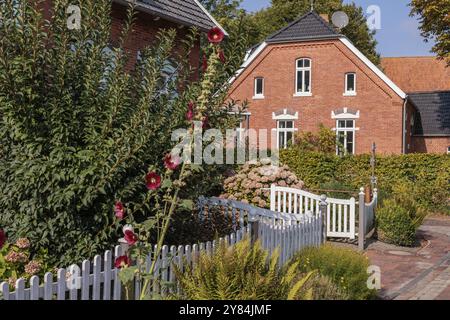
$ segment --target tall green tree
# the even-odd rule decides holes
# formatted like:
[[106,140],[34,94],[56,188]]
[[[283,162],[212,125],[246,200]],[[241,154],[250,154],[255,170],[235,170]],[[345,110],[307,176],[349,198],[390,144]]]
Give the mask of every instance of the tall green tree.
[[[353,4],[343,4],[343,0],[316,0],[314,3],[314,10],[321,14],[328,14],[330,18],[333,13],[340,10],[346,12],[350,20],[349,25],[341,30],[342,34],[346,35],[355,45],[361,51],[373,62],[378,65],[380,62],[380,57],[376,50],[377,41],[374,39],[375,31],[369,30],[364,13],[362,8]],[[271,6],[261,10],[251,15],[249,25],[253,26],[250,36],[252,36],[251,43],[256,44],[262,41],[271,34],[282,28],[300,16],[307,13],[311,10],[311,4],[310,0],[272,0]]]
[[411,16],[418,16],[423,37],[425,37],[425,41],[435,40],[436,42],[432,49],[434,53],[436,53],[438,57],[445,60],[450,67],[450,0],[412,0],[411,5]]

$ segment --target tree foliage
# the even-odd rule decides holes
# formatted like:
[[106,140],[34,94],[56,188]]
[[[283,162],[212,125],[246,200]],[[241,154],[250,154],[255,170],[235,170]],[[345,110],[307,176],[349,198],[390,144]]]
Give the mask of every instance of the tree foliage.
[[411,16],[418,16],[423,37],[425,37],[425,41],[434,40],[437,42],[432,49],[437,55],[439,57],[447,62],[449,66],[450,64],[450,0],[412,0],[411,5]]
[[[118,44],[110,45],[111,16],[111,0],[54,0],[51,21],[45,21],[35,5],[36,1],[5,0],[0,2],[0,81],[0,206],[2,210],[0,221],[11,237],[28,236],[34,249],[47,248],[54,262],[69,263],[93,256],[114,242],[119,224],[115,219],[113,207],[116,200],[121,200],[137,219],[151,216],[158,204],[148,202],[144,178],[151,165],[162,166],[163,155],[172,148],[171,135],[175,129],[189,127],[185,115],[190,101],[196,101],[201,93],[200,84],[191,81],[193,69],[188,65],[191,49],[198,39],[198,33],[193,29],[184,40],[177,39],[176,30],[167,30],[159,33],[154,42],[143,49],[135,66],[129,71],[129,56],[124,47],[128,34],[133,31],[134,9],[130,7]],[[208,100],[210,125],[219,128],[230,127],[236,119],[228,115],[228,109],[223,103],[227,89],[222,85],[235,70],[231,63],[223,63],[209,83],[211,96],[201,98]],[[81,30],[68,30],[66,9],[70,5],[79,5],[83,16]],[[215,185],[205,177],[220,176],[221,168],[211,166],[205,173],[192,175],[201,192]],[[192,185],[183,189],[181,197],[195,196]],[[169,61],[175,61],[174,73],[167,75]],[[231,41],[229,53],[238,46]]]

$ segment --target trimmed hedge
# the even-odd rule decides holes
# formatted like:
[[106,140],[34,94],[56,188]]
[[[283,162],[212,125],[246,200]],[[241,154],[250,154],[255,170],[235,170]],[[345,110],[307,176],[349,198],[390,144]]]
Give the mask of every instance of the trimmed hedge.
[[[450,214],[449,197],[450,199],[450,155],[422,154],[409,154],[407,155],[391,155],[387,156],[377,155],[376,175],[378,179],[378,186],[383,195],[390,193],[393,185],[403,182],[413,182],[414,190],[411,190],[419,204],[429,209]],[[281,162],[289,166],[300,179],[305,182],[307,189],[319,188],[325,184],[335,182],[347,188],[351,188],[356,191],[362,186],[370,184],[371,169],[370,164],[370,155],[363,155],[349,156],[341,158],[335,155],[313,152],[301,152],[292,148],[286,150],[282,150],[280,154]]]

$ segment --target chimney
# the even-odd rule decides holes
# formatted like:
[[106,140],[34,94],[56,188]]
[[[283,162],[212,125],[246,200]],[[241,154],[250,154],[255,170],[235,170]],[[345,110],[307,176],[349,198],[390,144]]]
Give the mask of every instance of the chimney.
[[326,22],[330,23],[329,19],[329,15],[325,13],[321,14],[320,13],[320,17],[326,21]]

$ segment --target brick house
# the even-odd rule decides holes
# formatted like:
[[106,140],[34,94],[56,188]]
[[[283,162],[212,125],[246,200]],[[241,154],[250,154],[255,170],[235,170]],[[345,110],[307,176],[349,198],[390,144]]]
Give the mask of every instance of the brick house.
[[[269,37],[262,43],[249,51],[242,68],[232,80],[232,85],[229,95],[230,99],[250,102],[242,127],[254,129],[265,129],[276,133],[276,145],[281,148],[286,147],[289,141],[295,142],[295,133],[301,131],[316,131],[320,123],[336,131],[337,138],[343,147],[336,151],[340,153],[357,154],[370,152],[373,141],[377,144],[378,152],[386,154],[398,154],[412,152],[417,144],[414,139],[415,129],[420,127],[419,122],[425,118],[418,116],[418,99],[412,99],[378,67],[369,60],[344,36],[340,34],[323,17],[311,11]],[[421,127],[426,127],[429,122],[423,122]],[[444,105],[444,114],[450,108]]]
[[[158,32],[162,29],[167,29],[172,28],[177,30],[177,35],[176,44],[180,46],[182,41],[186,36],[190,27],[195,27],[202,32],[206,33],[215,26],[219,26],[226,35],[226,32],[207,10],[202,6],[198,0],[141,0],[136,3],[137,16],[134,23],[133,30],[126,43],[124,48],[130,53],[129,69],[133,66],[136,61],[139,50],[153,42]],[[126,15],[128,0],[113,0],[111,11],[112,18],[111,35],[111,41],[113,45],[118,40]],[[200,41],[198,40],[191,53],[190,57],[192,66],[198,67],[200,62]],[[45,16],[49,19],[52,6],[52,0],[46,0],[41,5]]]

